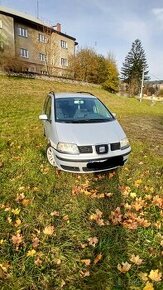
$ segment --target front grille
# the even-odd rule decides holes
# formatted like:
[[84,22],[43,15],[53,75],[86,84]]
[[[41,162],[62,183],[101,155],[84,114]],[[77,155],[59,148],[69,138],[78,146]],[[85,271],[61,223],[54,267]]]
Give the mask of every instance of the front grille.
[[120,148],[120,142],[116,143],[112,143],[110,144],[111,150],[112,151],[119,150]]
[[78,146],[79,152],[82,153],[92,153],[93,151],[92,146]]

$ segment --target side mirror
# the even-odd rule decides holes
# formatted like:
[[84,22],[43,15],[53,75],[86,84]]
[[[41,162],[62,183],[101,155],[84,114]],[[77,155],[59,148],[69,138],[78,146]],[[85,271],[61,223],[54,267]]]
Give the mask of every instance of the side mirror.
[[41,114],[40,116],[39,114],[39,119],[43,121],[47,121],[48,119],[47,115],[45,114]]

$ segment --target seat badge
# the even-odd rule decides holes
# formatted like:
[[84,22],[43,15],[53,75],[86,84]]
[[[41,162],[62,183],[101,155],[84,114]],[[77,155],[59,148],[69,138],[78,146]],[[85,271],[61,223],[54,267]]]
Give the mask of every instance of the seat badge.
[[99,154],[104,154],[108,153],[108,145],[106,144],[102,144],[100,145],[96,145],[96,152]]
[[106,149],[106,147],[104,146],[100,146],[99,149],[99,153],[105,153]]

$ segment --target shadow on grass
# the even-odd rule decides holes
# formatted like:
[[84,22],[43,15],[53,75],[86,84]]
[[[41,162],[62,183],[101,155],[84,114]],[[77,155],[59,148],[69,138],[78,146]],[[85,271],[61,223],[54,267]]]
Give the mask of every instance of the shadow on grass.
[[[127,237],[124,228],[120,225],[113,225],[110,221],[108,225],[100,226],[96,224],[92,223],[92,235],[97,236],[99,240],[98,245],[94,249],[94,258],[100,253],[102,254],[102,258],[97,264],[93,264],[90,270],[90,276],[82,280],[78,283],[79,289],[76,284],[76,289],[109,290],[119,290],[117,289],[126,290],[129,288],[128,283],[128,278],[127,274],[120,273],[117,267],[118,263],[127,261]],[[112,197],[97,198],[95,202],[96,208],[103,212],[102,218],[106,221],[104,222],[109,221],[109,217],[112,211],[121,206],[123,202],[123,198],[119,189],[119,179],[118,170],[114,173],[108,173],[97,175],[96,173],[91,179],[91,188],[97,189],[99,194],[106,193],[113,193]]]

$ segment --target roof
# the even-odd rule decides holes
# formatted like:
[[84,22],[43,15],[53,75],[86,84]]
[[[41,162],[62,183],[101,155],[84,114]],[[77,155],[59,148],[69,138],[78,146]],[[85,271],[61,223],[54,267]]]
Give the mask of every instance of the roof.
[[0,7],[0,14],[2,14],[10,16],[14,18],[18,18],[22,20],[25,20],[31,23],[32,24],[38,25],[49,28],[54,32],[64,36],[65,37],[69,38],[75,41],[77,39],[73,37],[64,33],[58,31],[53,28],[52,26],[38,18],[37,18],[26,13],[23,13],[13,9],[7,7],[1,6]]
[[55,98],[97,98],[94,95],[88,92],[51,92],[48,94],[51,94],[55,96]]

